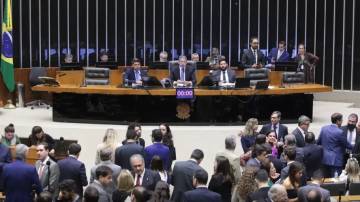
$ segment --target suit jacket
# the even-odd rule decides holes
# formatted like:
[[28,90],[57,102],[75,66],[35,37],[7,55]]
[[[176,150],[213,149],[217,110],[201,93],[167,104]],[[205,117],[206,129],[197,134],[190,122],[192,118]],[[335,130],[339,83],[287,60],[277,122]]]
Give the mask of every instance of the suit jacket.
[[221,156],[222,156],[226,157],[229,161],[232,168],[233,174],[234,172],[235,184],[239,181],[242,174],[242,169],[240,165],[240,155],[237,155],[234,151],[225,149],[227,150],[220,152],[216,154],[216,157]]
[[66,179],[71,179],[75,181],[76,183],[76,193],[80,196],[84,195],[83,194],[83,186],[87,186],[88,184],[86,173],[86,171],[84,163],[71,156],[57,162],[60,170],[60,175],[59,180],[60,182]]
[[[127,68],[127,69],[124,74],[124,82],[127,82],[130,86],[131,84],[136,82],[135,72],[133,68]],[[142,79],[144,77],[147,76],[147,71],[144,70],[140,70],[140,75]]]
[[111,195],[107,192],[106,191],[104,187],[99,181],[95,180],[94,182],[89,185],[90,186],[91,186],[98,190],[99,194],[99,197],[98,202],[112,202],[112,195]]
[[303,147],[304,155],[304,163],[308,177],[308,179],[311,178],[314,172],[315,171],[319,169],[321,165],[318,163],[316,162],[321,162],[323,157],[323,148],[315,144],[306,144],[304,148]]
[[110,185],[104,188],[110,194],[112,194],[117,188],[117,178],[120,173],[121,169],[121,167],[115,164],[109,160],[107,161],[102,161],[98,164],[91,168],[90,183],[93,183],[96,177],[96,169],[100,166],[105,166],[109,167],[112,171],[112,181]]
[[281,56],[277,59],[278,49],[279,48],[272,48],[269,54],[268,55],[268,63],[271,63],[272,62],[272,58],[275,58],[275,61],[278,62],[285,62],[289,61],[290,57],[289,58],[289,54],[285,49]]
[[[236,79],[236,75],[235,71],[229,68],[227,68],[227,72],[226,70],[228,77],[229,83],[235,83]],[[218,82],[222,80],[221,75],[221,71],[223,71],[219,69],[217,70],[212,73],[212,77],[211,78],[213,82]]]
[[[155,187],[157,183],[157,182],[161,180],[159,173],[153,171],[145,168],[145,171],[141,185],[142,186],[146,188],[148,190],[154,191]],[[135,173],[132,172],[132,174],[135,180]]]
[[208,187],[208,189],[216,193],[220,194],[223,202],[230,202],[231,200],[232,188],[233,182],[228,180],[226,181],[225,182],[225,177],[221,174],[214,174],[211,178]]
[[295,62],[297,62],[300,69],[303,64],[304,69],[303,70],[305,78],[305,83],[312,82],[314,82],[314,76],[315,66],[319,59],[318,57],[310,53],[307,53],[306,51],[305,56],[303,61],[299,55],[298,54],[295,58]]
[[[46,165],[45,166],[43,169],[42,174],[43,175],[39,176],[40,180],[40,182],[44,191],[49,191],[50,189],[52,194],[57,193],[58,189],[58,187],[60,172],[58,164],[49,158],[50,166]],[[41,166],[41,162],[39,159],[37,162],[36,160],[35,166],[38,173],[39,173],[39,169]],[[50,172],[50,177],[49,174],[49,170]],[[45,162],[44,162],[45,164],[47,163]]]
[[313,184],[311,184],[311,183],[307,185],[302,187],[298,190],[298,200],[302,202],[307,202],[307,194],[312,190],[317,190],[321,193],[322,197],[322,201],[325,202],[329,202],[331,201],[330,196],[330,192],[327,190],[320,187],[319,185]]
[[[196,68],[188,64],[187,63],[185,70],[185,80],[188,81],[192,81],[193,86],[197,85],[196,84]],[[171,69],[170,70],[170,80],[173,82],[179,80],[180,80],[180,71],[179,64]]]
[[115,164],[121,166],[122,170],[123,169],[133,170],[132,169],[130,162],[130,157],[135,154],[139,154],[143,156],[144,156],[144,148],[138,144],[134,142],[129,142],[131,143],[126,143],[126,144],[119,147],[115,150]]
[[270,199],[268,197],[268,192],[270,188],[271,187],[264,187],[257,190],[258,191],[249,194],[246,200],[246,202],[254,202],[252,201],[260,202],[264,202]]
[[322,145],[323,149],[323,155],[322,164],[329,166],[342,167],[345,150],[346,148],[350,150],[352,149],[352,147],[347,141],[346,136],[343,135],[343,131],[334,124],[333,124],[322,127],[320,133],[318,140],[318,145]]
[[261,163],[256,160],[255,158],[252,158],[248,160],[246,164],[246,167],[253,167],[260,168],[261,167]]
[[[254,54],[251,49],[249,49],[245,50],[242,56],[242,60],[241,61],[244,68],[251,68],[252,65],[256,63],[256,59]],[[258,60],[258,64],[262,64],[264,66],[266,62],[266,59],[263,53],[258,49],[257,50]]]
[[181,202],[183,197],[184,192],[188,191],[193,189],[192,179],[194,174],[196,170],[203,169],[193,160],[188,160],[186,161],[179,161],[175,163],[173,170],[171,181],[171,183],[174,187],[173,193],[171,197],[171,200],[175,202]]
[[6,165],[4,167],[2,175],[6,197],[5,201],[12,202],[32,202],[32,189],[35,188],[36,193],[39,194],[42,190],[38,175],[35,167],[24,162],[20,160],[15,160],[14,162]]
[[[12,162],[11,153],[9,148],[2,143],[0,143],[0,177],[2,172],[3,171],[3,167],[7,164]],[[3,184],[1,180],[2,180],[2,179],[0,178],[0,190],[4,189],[3,188],[2,186]]]
[[250,149],[255,143],[255,139],[256,135],[252,135],[250,136],[242,136],[240,140],[241,142],[241,143],[244,153],[247,153]]
[[170,161],[170,152],[169,148],[161,143],[158,143],[156,142],[149,146],[148,146],[144,149],[145,155],[145,164],[146,168],[150,168],[151,161],[153,157],[153,156],[157,155],[160,156],[160,157],[163,162],[163,168],[166,169],[169,167]]
[[305,145],[305,140],[303,135],[298,127],[291,133],[295,136],[296,140],[296,146],[299,147],[304,147]]
[[[356,128],[354,129],[356,132],[355,144],[352,152],[354,154],[359,154],[360,152],[360,130],[359,132]],[[343,131],[345,137],[347,138],[348,128],[348,126],[342,126],[341,128]]]
[[[287,126],[283,125],[284,124],[279,124],[279,126],[277,136],[278,141],[283,140],[284,140],[284,137],[288,134],[288,130]],[[265,135],[272,130],[272,125],[270,122],[269,124],[263,125],[263,126],[260,131],[259,133],[261,134],[265,134]]]
[[200,187],[190,191],[187,191],[184,193],[183,200],[181,201],[186,202],[222,202],[222,200],[220,194],[213,192],[204,187]]

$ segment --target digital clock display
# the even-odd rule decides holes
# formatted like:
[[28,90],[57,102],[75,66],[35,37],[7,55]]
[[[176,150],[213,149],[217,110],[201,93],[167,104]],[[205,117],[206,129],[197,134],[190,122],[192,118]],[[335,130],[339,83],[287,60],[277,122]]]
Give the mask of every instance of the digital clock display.
[[179,99],[193,99],[194,97],[194,89],[192,88],[176,88],[176,98]]

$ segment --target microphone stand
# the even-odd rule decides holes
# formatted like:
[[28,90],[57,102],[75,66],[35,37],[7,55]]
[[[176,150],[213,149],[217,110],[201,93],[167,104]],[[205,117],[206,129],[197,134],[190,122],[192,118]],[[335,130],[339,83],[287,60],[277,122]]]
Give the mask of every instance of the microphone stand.
[[52,190],[50,184],[50,178],[51,174],[50,167],[51,162],[49,161],[46,162],[46,163],[48,171],[47,175],[48,179],[47,180],[48,186],[48,190],[51,194],[52,192]]

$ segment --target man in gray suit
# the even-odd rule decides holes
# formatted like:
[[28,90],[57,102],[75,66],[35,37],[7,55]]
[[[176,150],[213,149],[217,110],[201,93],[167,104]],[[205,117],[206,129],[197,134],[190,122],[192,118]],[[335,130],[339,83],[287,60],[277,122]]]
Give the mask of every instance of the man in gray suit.
[[254,152],[254,157],[248,160],[246,164],[246,167],[251,167],[260,168],[261,166],[261,162],[263,162],[267,157],[267,148],[263,145],[256,144],[254,147],[253,154]]
[[299,201],[306,202],[307,202],[307,197],[308,193],[312,190],[316,190],[320,192],[321,194],[321,201],[326,202],[330,202],[330,193],[328,190],[324,189],[321,187],[319,186],[322,184],[323,180],[323,175],[321,171],[322,170],[318,170],[313,173],[311,184],[310,182],[308,185],[301,187],[298,191],[298,197]]
[[215,82],[230,83],[234,83],[236,80],[236,75],[235,71],[229,68],[228,69],[228,65],[225,59],[221,59],[219,62],[220,66],[220,69],[217,70],[212,73],[212,81]]
[[37,147],[37,154],[39,159],[35,164],[36,169],[38,173],[39,179],[44,191],[48,191],[55,195],[57,194],[58,190],[58,183],[60,174],[59,167],[56,162],[50,159],[49,154],[49,147],[47,143],[43,142],[44,143],[40,143]]
[[98,167],[95,172],[95,181],[88,186],[93,187],[98,190],[99,196],[99,202],[112,202],[112,195],[111,195],[106,191],[106,187],[112,182],[112,170],[108,167],[103,165]]
[[184,192],[188,191],[193,189],[193,180],[192,178],[196,170],[203,169],[199,165],[203,159],[204,158],[204,154],[201,150],[197,149],[195,149],[192,153],[190,159],[191,160],[183,161],[179,161],[175,163],[171,180],[171,183],[174,187],[173,193],[171,199],[173,201],[177,202],[181,202],[183,197]]
[[121,170],[121,167],[113,163],[111,160],[112,155],[113,151],[109,146],[108,148],[104,148],[100,150],[100,160],[101,160],[99,164],[94,166],[91,170],[90,183],[91,183],[95,180],[96,170],[99,166],[105,166],[109,167],[112,171],[112,182],[106,187],[106,191],[110,194],[111,194],[116,190],[117,184],[117,178]]

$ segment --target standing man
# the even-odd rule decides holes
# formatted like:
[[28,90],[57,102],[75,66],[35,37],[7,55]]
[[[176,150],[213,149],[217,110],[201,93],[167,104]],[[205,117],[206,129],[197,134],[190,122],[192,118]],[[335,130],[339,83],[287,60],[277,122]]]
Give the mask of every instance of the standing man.
[[143,70],[141,70],[141,64],[140,59],[136,58],[135,57],[132,61],[132,67],[127,69],[124,74],[124,79],[123,83],[130,86],[133,84],[142,85],[143,83],[143,77],[147,76],[147,72]]
[[160,129],[154,129],[152,132],[152,138],[153,144],[146,147],[144,151],[145,151],[145,164],[146,168],[150,169],[150,166],[152,158],[156,155],[158,155],[161,159],[163,163],[164,168],[166,169],[170,168],[170,151],[168,147],[166,145],[162,144],[162,139],[163,137],[161,132]]
[[76,192],[81,198],[83,195],[83,186],[87,186],[88,184],[86,173],[86,171],[84,163],[78,160],[81,151],[81,147],[79,144],[75,143],[71,143],[69,146],[68,151],[69,156],[66,158],[62,160],[58,161],[58,163],[60,170],[60,176],[59,181],[61,182],[66,179],[71,179],[75,181],[76,185]]
[[336,172],[338,175],[342,172],[343,158],[344,160],[345,149],[352,150],[352,146],[347,141],[346,136],[344,136],[343,132],[340,128],[343,120],[343,116],[339,113],[334,113],[331,117],[332,124],[322,127],[320,133],[318,140],[318,145],[322,145],[323,149],[323,156],[322,163],[324,167],[325,177],[334,177]]
[[254,37],[252,39],[251,37],[250,43],[251,47],[248,49],[244,51],[242,58],[242,64],[244,67],[245,68],[260,68],[264,67],[266,60],[265,56],[264,55],[259,49],[259,42],[258,38]]
[[348,116],[348,122],[346,126],[341,127],[344,133],[344,136],[346,136],[348,143],[352,145],[353,146],[353,150],[346,150],[346,154],[345,152],[343,167],[345,167],[347,161],[350,156],[351,153],[352,155],[353,153],[354,157],[358,157],[360,153],[360,130],[359,132],[356,128],[356,126],[358,122],[358,118],[357,114],[353,113]]
[[121,166],[122,169],[126,169],[131,170],[132,168],[130,162],[130,157],[135,154],[139,154],[143,156],[144,156],[144,148],[138,144],[136,143],[137,134],[134,129],[129,129],[127,130],[126,139],[127,139],[125,144],[119,147],[115,150],[115,164]]
[[132,173],[134,177],[135,186],[141,186],[147,189],[148,190],[154,191],[157,182],[161,180],[160,176],[158,173],[151,170],[145,168],[145,163],[144,159],[141,155],[137,154],[136,154],[132,156],[131,156],[130,160],[132,168]]
[[58,190],[58,184],[59,180],[60,172],[58,164],[49,157],[49,147],[47,143],[44,142],[37,145],[37,154],[39,159],[35,164],[36,169],[38,173],[40,181],[44,191],[48,191],[52,193],[52,194],[56,194]]
[[105,166],[100,166],[95,170],[96,176],[94,182],[89,185],[90,187],[94,187],[98,191],[99,195],[99,202],[112,202],[112,195],[110,195],[107,191],[106,193],[106,188],[112,181],[112,171],[109,167]]
[[190,159],[191,160],[183,161],[179,161],[175,163],[171,180],[171,183],[174,187],[173,193],[171,197],[171,200],[175,202],[182,202],[184,193],[185,192],[193,189],[193,181],[192,176],[194,175],[195,171],[201,170],[202,169],[199,165],[202,161],[204,157],[204,153],[200,150],[199,149],[195,149],[192,153]]
[[32,192],[34,191],[38,194],[42,193],[42,189],[37,172],[35,167],[24,162],[26,158],[28,151],[28,147],[23,144],[19,144],[15,146],[16,156],[16,160],[13,162],[4,166],[2,176],[3,181],[4,185],[4,189],[6,197],[6,201],[13,202],[32,202],[33,200]]
[[267,59],[269,64],[271,63],[273,68],[275,62],[285,62],[289,61],[289,54],[286,50],[286,42],[284,41],[280,41],[278,45],[278,48],[272,48],[269,54]]
[[273,111],[271,115],[271,121],[269,124],[263,125],[259,133],[261,134],[265,134],[265,135],[271,131],[275,131],[276,136],[278,141],[284,141],[284,137],[288,134],[288,127],[280,123],[281,117],[281,112],[279,111]]
[[304,147],[305,145],[305,136],[308,131],[310,125],[311,119],[308,117],[304,115],[301,115],[298,120],[298,127],[291,133],[295,136],[296,140],[296,146],[299,147]]
[[187,59],[186,56],[181,56],[179,57],[178,66],[176,66],[170,70],[170,79],[173,83],[174,81],[181,82],[191,82],[192,86],[196,85],[196,71],[195,67],[192,66],[187,63]]
[[220,68],[212,73],[212,78],[213,82],[231,83],[235,83],[236,79],[236,75],[235,71],[229,68],[228,69],[228,65],[225,59],[221,59],[219,62],[220,66]]

